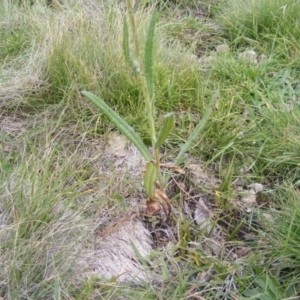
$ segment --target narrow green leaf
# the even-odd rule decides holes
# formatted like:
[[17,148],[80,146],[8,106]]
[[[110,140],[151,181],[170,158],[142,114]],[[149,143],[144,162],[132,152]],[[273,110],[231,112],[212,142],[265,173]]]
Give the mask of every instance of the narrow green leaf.
[[207,108],[202,118],[183,146],[181,147],[180,151],[175,160],[174,164],[177,165],[179,164],[181,159],[185,152],[187,152],[195,138],[197,137],[208,121],[211,114],[212,108],[218,97],[219,93],[217,90],[213,96],[209,103]]
[[169,113],[164,116],[162,127],[161,127],[159,135],[155,145],[155,148],[159,148],[164,142],[168,136],[170,131],[172,128],[174,124],[174,115],[173,113]]
[[134,63],[130,55],[129,38],[129,34],[127,22],[126,17],[124,17],[123,26],[123,50],[124,56],[126,60],[126,61],[130,67],[131,67],[134,72],[138,72],[137,68]]
[[147,163],[146,170],[143,178],[145,191],[148,196],[150,199],[154,199],[155,193],[155,183],[157,176],[157,169],[154,162],[152,161],[151,161]]
[[148,30],[146,39],[144,57],[144,72],[150,98],[152,106],[152,110],[154,108],[155,96],[154,72],[154,37],[156,21],[156,15],[154,12],[151,18]]
[[270,274],[268,274],[269,278],[269,289],[273,294],[273,296],[278,297],[280,294],[280,298],[282,298],[283,300],[285,292],[277,278]]
[[54,286],[54,290],[53,295],[54,300],[61,300],[61,293],[58,279],[57,277],[55,280]]
[[110,107],[101,99],[92,93],[87,91],[82,91],[81,94],[85,96],[90,100],[101,110],[104,115],[110,119],[110,120],[121,132],[123,134],[136,146],[139,151],[147,161],[151,161],[151,156],[147,148],[140,138],[131,126],[123,119]]
[[244,223],[241,221],[235,228],[232,233],[230,233],[228,232],[227,240],[230,241],[232,241],[236,236],[239,232],[241,227]]
[[8,142],[13,142],[14,141],[13,138],[12,138],[8,135],[4,133],[0,132],[0,139],[1,139]]

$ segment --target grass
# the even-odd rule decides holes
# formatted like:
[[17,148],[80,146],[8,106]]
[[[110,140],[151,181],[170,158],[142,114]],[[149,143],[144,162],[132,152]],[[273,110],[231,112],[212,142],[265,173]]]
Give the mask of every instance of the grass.
[[[76,195],[74,186],[66,186],[66,182],[68,170],[68,161],[63,162],[62,168],[67,172],[62,172],[60,168],[57,168],[60,163],[55,153],[56,149],[47,148],[44,153],[33,153],[25,158],[25,154],[6,165],[2,164],[1,184],[1,212],[2,218],[1,222],[5,229],[1,231],[1,265],[3,271],[1,277],[2,286],[0,294],[9,295],[13,298],[42,298],[51,292],[55,281],[61,281],[61,276],[66,276],[71,268],[66,259],[75,259],[71,253],[67,254],[65,247],[67,243],[73,248],[76,244],[77,236],[81,226],[76,225],[82,218],[78,213],[71,210],[68,203]],[[62,211],[59,207],[61,201],[66,202],[61,205],[65,207]],[[65,279],[62,279],[61,285],[65,285]],[[70,200],[63,201],[66,197]],[[1,158],[5,163],[5,158]]]
[[[105,249],[117,254],[119,248],[113,240],[111,249],[104,243],[109,234],[96,239],[94,231],[114,230],[142,209],[145,201],[141,181],[142,168],[134,161],[141,159],[130,146],[117,138],[110,122],[80,95],[81,90],[89,90],[105,99],[141,136],[149,146],[150,142],[139,80],[127,65],[122,53],[124,5],[118,1],[66,1],[62,8],[52,9],[39,0],[31,8],[18,6],[6,0],[0,3],[0,108],[0,269],[0,297],[7,299],[135,299],[142,297],[149,299],[299,299],[299,293],[299,156],[299,62],[298,1],[242,1],[236,0],[214,1],[169,1],[163,4],[150,1],[136,11],[138,34],[143,42],[153,9],[159,13],[156,34],[155,77],[158,119],[171,110],[175,113],[175,126],[162,152],[164,160],[170,160],[195,128],[215,91],[219,89],[220,95],[209,121],[201,135],[191,148],[183,166],[189,168],[190,162],[201,166],[200,179],[191,174],[185,184],[186,194],[175,191],[171,201],[177,209],[187,199],[194,199],[200,193],[211,211],[214,230],[208,233],[188,217],[188,208],[178,212],[170,227],[158,227],[156,218],[149,220],[139,216],[158,244],[163,231],[174,238],[154,247],[148,257],[140,256],[140,247],[134,250],[145,272],[142,278],[122,281],[122,271],[109,277],[97,263],[97,258],[106,255]],[[250,207],[243,202],[243,194],[251,183],[262,183],[264,190],[256,194],[256,204]],[[254,50],[258,61],[248,61],[242,57],[249,50]],[[219,53],[216,49],[219,44],[228,44],[228,50]],[[203,8],[207,13],[198,17]],[[208,64],[202,59],[210,57]]]

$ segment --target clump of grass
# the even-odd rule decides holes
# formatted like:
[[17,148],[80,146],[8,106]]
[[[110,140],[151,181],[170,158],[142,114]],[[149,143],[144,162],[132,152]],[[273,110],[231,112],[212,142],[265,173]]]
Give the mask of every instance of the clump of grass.
[[7,31],[7,27],[5,31],[1,31],[1,39],[2,41],[0,49],[0,59],[3,63],[4,62],[16,56],[27,47],[28,47],[27,42],[28,44],[28,38],[24,37],[24,32],[19,28],[8,30]]
[[233,1],[226,1],[220,15],[220,20],[223,27],[228,32],[230,39],[235,41],[235,43],[247,43],[252,40],[255,40],[259,43],[264,43],[264,40],[268,40],[267,36],[277,37],[279,40],[284,37],[296,37],[297,39],[300,37],[297,28],[299,6],[299,2],[295,0],[291,0],[287,1],[281,0],[274,1],[270,0],[265,0],[259,1],[251,0],[246,3],[241,0],[235,0]]
[[[296,36],[281,39],[274,36],[272,37],[282,44],[269,48],[262,32],[261,36],[257,36],[258,42],[248,44],[249,49],[255,49],[258,57],[262,54],[266,55],[266,59],[257,63],[247,62],[238,55],[245,50],[245,46],[233,47],[226,53],[215,55],[211,68],[211,85],[219,81],[222,92],[221,106],[214,115],[217,122],[213,122],[207,132],[203,133],[208,143],[198,144],[201,150],[208,158],[210,162],[220,159],[226,161],[233,156],[250,171],[260,180],[268,177],[274,179],[278,176],[284,178],[297,173],[297,152],[298,146],[293,131],[299,126],[298,117],[298,103],[299,93],[296,81],[299,73],[294,63],[294,57],[298,57],[300,50],[294,48],[293,55],[284,44],[295,41]],[[230,12],[225,9],[224,18],[227,12],[229,19]],[[236,33],[239,37],[243,37],[243,33]],[[281,143],[283,137],[285,142]],[[241,20],[238,24],[243,24]],[[284,63],[289,63],[288,67]]]
[[291,0],[289,1],[274,1],[268,0],[258,1],[249,1],[246,3],[239,1],[227,1],[223,8],[219,14],[218,19],[222,27],[225,31],[233,47],[243,49],[249,47],[267,55],[272,62],[276,64],[276,69],[283,68],[286,64],[295,69],[295,62],[299,57],[299,40],[300,36],[297,30],[298,18],[297,12],[300,7],[298,1]]
[[[72,293],[79,288],[85,277],[92,277],[89,273],[88,263],[101,264],[101,259],[106,255],[106,267],[110,262],[111,252],[107,241],[104,249],[101,238],[98,239],[99,257],[95,256],[94,231],[99,223],[105,224],[122,210],[123,214],[127,209],[128,203],[123,198],[122,193],[133,195],[135,182],[132,178],[126,181],[126,171],[115,170],[113,163],[109,161],[113,155],[106,152],[105,159],[100,151],[103,142],[85,139],[86,133],[79,132],[69,124],[59,122],[63,120],[51,119],[52,115],[48,115],[46,125],[43,118],[38,117],[27,124],[27,131],[19,138],[19,142],[23,141],[27,149],[17,148],[17,154],[7,148],[8,155],[0,155],[1,163],[0,167],[1,207],[0,222],[1,256],[0,263],[3,270],[0,277],[1,284],[0,295],[17,299],[22,296],[26,298],[41,298],[46,299]],[[102,273],[96,272],[99,277],[106,276],[107,269],[102,268]],[[92,142],[99,146],[98,151],[91,146]],[[143,241],[140,234],[138,240]],[[94,282],[92,278],[88,283]],[[128,227],[133,230],[129,223]]]
[[24,25],[26,24],[26,18],[22,15],[18,9],[5,1],[2,1],[0,5],[0,12],[2,23],[1,21],[0,30],[1,43],[0,48],[0,62],[4,64],[4,65],[8,63],[19,54],[24,51],[30,47],[30,37],[29,33]]
[[[76,186],[72,185],[66,186],[66,180],[69,176],[70,167],[69,162],[59,162],[55,149],[43,149],[44,153],[36,153],[30,157],[23,153],[21,160],[1,165],[1,228],[0,232],[1,242],[1,282],[0,295],[15,299],[26,298],[39,298],[48,299],[53,293],[55,286],[59,285],[61,292],[69,287],[68,277],[73,275],[74,262],[79,253],[77,244],[82,238],[82,227],[84,227],[84,221],[80,213],[69,208],[72,201],[77,197]],[[36,159],[37,155],[42,159]]]
[[34,16],[29,13],[21,11],[19,7],[8,1],[3,1],[0,5],[0,13],[3,20],[0,25],[0,35],[4,38],[0,38],[3,42],[0,47],[0,59],[2,62],[0,72],[0,107],[12,110],[21,106],[25,106],[29,98],[35,99],[39,98],[40,101],[34,103],[37,105],[45,101],[41,100],[49,86],[44,74],[45,58],[45,46],[39,45],[39,31],[38,29],[41,25],[38,14]]
[[264,255],[257,260],[264,263],[264,267],[261,265],[253,265],[252,274],[253,279],[245,288],[242,292],[243,296],[250,297],[253,299],[298,299],[299,295],[300,280],[299,273],[299,217],[299,205],[297,204],[299,196],[298,191],[292,186],[287,183],[269,193],[273,200],[272,209],[268,211],[260,211],[260,218],[263,225],[265,233],[258,236],[258,251]]

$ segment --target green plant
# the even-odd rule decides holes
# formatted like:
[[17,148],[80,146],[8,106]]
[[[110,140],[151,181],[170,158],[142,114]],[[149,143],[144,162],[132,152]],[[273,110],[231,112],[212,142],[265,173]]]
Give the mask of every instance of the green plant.
[[219,15],[219,21],[228,34],[231,40],[236,44],[251,44],[254,40],[259,41],[260,47],[266,43],[272,43],[272,48],[285,37],[291,37],[299,39],[299,32],[296,28],[296,24],[298,24],[299,1],[291,0],[279,0],[275,1],[271,0],[264,0],[258,1],[252,0],[246,2],[242,0],[226,0],[224,7]]
[[[153,12],[149,25],[145,42],[143,55],[142,55],[134,13],[135,8],[132,5],[131,0],[127,0],[127,7],[128,15],[124,18],[123,37],[123,50],[126,61],[138,77],[142,86],[145,107],[147,116],[149,133],[153,150],[153,155],[148,151],[147,147],[132,127],[117,113],[101,99],[92,93],[87,91],[80,92],[94,103],[110,120],[137,148],[146,160],[146,168],[143,178],[145,191],[149,199],[147,202],[147,210],[149,213],[161,210],[158,202],[161,203],[167,217],[169,216],[171,209],[171,205],[169,200],[163,189],[167,180],[165,176],[162,176],[159,149],[165,141],[169,134],[174,124],[174,113],[170,112],[164,115],[163,122],[159,132],[156,131],[155,125],[156,121],[155,102],[154,53],[154,37],[156,21],[156,14]],[[210,101],[206,110],[201,120],[184,144],[181,148],[173,164],[175,166],[179,164],[184,154],[190,147],[195,138],[198,136],[208,120],[217,97],[218,93],[215,94]],[[130,46],[129,32],[131,33],[133,42],[133,51]],[[130,27],[128,26],[127,19],[128,18]]]
[[255,279],[253,284],[253,288],[249,288],[244,291],[242,299],[254,300],[259,299],[266,300],[289,299],[298,299],[297,294],[295,297],[295,292],[292,288],[286,291],[276,277],[269,274],[265,274],[260,276]]

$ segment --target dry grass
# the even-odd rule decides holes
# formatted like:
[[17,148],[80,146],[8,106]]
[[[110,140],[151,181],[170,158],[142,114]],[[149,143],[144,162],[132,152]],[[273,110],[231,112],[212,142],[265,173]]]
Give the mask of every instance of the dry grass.
[[41,93],[45,90],[50,86],[49,82],[44,78],[44,74],[43,70],[45,65],[45,49],[43,49],[34,53],[31,53],[24,57],[16,59],[8,65],[3,68],[1,73],[0,92],[0,107],[5,108],[9,108],[14,107],[20,105],[23,99],[31,95]]

